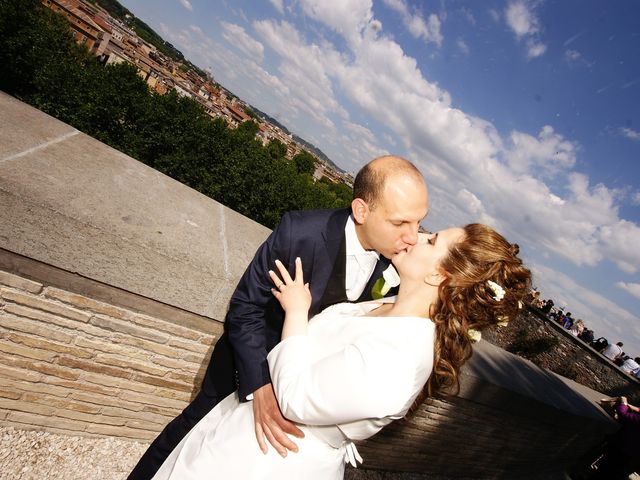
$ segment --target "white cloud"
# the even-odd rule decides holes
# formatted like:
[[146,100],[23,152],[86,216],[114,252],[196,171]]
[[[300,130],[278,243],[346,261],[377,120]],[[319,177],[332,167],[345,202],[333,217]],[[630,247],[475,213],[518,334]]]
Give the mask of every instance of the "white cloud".
[[284,7],[283,0],[270,0],[271,3],[278,12],[282,15],[284,14]]
[[627,127],[622,127],[624,128],[619,129],[623,136],[634,141],[640,141],[640,132],[637,131]]
[[539,36],[541,29],[539,20],[534,11],[531,3],[524,0],[516,0],[509,3],[505,10],[505,20],[508,26],[514,33],[517,39],[525,41],[527,49],[527,58],[536,58],[544,54],[547,48],[546,45],[539,40]]
[[632,195],[632,199],[631,200],[633,205],[640,205],[640,192],[636,192]]
[[639,299],[640,299],[640,283],[629,283],[620,281],[616,283],[616,286],[626,291],[633,296]]
[[637,248],[640,243],[640,227],[633,223],[622,219],[612,224],[604,225],[600,227],[599,237],[604,247],[604,254],[622,270],[628,273],[637,273],[640,269],[640,249]]
[[522,38],[528,36],[538,33],[539,29],[539,21],[524,1],[516,1],[510,3],[505,10],[505,18],[508,26],[511,28],[518,38]]
[[260,62],[263,60],[264,50],[264,46],[258,41],[254,39],[248,34],[246,32],[243,27],[222,21],[221,24],[223,28],[223,32],[222,35],[225,40],[249,56]]
[[506,156],[512,169],[516,172],[521,173],[531,172],[535,168],[537,174],[543,173],[549,175],[555,175],[558,171],[568,169],[574,166],[575,162],[576,145],[564,139],[562,135],[555,133],[552,127],[548,125],[543,127],[537,138],[523,132],[511,132],[511,145],[506,152]]
[[[371,0],[299,0],[304,13],[313,18],[327,25],[343,36],[349,42],[357,42],[363,30],[370,26],[373,19],[372,4]],[[373,29],[380,27],[379,21]]]
[[565,59],[569,62],[577,62],[581,57],[581,53],[575,50],[569,49],[565,51]]
[[459,38],[456,43],[459,49],[463,54],[468,55],[470,51],[469,47],[466,43],[462,38]]
[[411,12],[405,0],[383,0],[386,5],[401,15],[404,25],[415,38],[421,38],[428,43],[434,43],[439,46],[441,46],[443,39],[440,29],[441,25],[439,17],[435,14],[430,14],[426,21],[421,14],[417,12]]
[[193,8],[189,0],[180,0],[181,5],[186,9],[190,11],[193,11]]

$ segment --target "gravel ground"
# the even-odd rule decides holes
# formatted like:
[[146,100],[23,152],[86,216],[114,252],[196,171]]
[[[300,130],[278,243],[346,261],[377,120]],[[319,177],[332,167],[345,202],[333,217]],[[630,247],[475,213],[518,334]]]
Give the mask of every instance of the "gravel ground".
[[117,480],[124,479],[147,448],[149,444],[112,438],[92,438],[62,435],[40,431],[17,430],[11,427],[0,427],[0,480]]

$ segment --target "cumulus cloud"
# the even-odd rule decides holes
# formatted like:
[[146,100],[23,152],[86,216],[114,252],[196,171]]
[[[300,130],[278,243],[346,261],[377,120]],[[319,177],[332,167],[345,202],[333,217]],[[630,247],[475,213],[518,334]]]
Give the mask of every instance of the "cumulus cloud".
[[626,291],[633,296],[639,299],[640,299],[640,283],[629,283],[620,281],[616,283],[616,286]]
[[271,3],[278,12],[282,15],[284,14],[284,7],[283,0],[270,0]]
[[246,54],[260,62],[262,61],[264,53],[264,47],[261,43],[250,36],[241,26],[235,24],[224,22],[220,22],[223,29],[222,36],[226,41]]
[[514,33],[519,41],[524,41],[527,48],[527,58],[535,58],[544,54],[547,48],[545,44],[539,40],[539,36],[541,29],[539,20],[534,11],[531,4],[523,0],[517,0],[509,3],[505,10],[505,20],[508,26]]
[[640,205],[640,192],[635,192],[632,196],[631,200],[633,205]]
[[193,11],[193,8],[189,0],[180,0],[181,5],[186,9],[190,11]]
[[439,46],[441,46],[443,39],[440,29],[441,25],[439,17],[435,14],[430,14],[425,21],[421,14],[417,12],[411,12],[405,0],[384,0],[384,3],[389,7],[400,14],[404,25],[415,38],[421,38],[428,43],[434,43]]
[[542,129],[537,138],[525,133],[515,131],[511,133],[511,144],[506,152],[506,157],[514,172],[523,173],[530,172],[535,168],[537,174],[543,173],[549,175],[555,175],[561,170],[565,170],[574,166],[576,159],[576,148],[575,144],[564,139],[562,135],[555,133],[553,127],[546,125]]
[[459,49],[462,53],[466,55],[469,54],[470,50],[469,47],[463,39],[459,38],[456,43]]
[[620,129],[621,134],[625,137],[631,140],[636,141],[640,141],[640,132],[637,131],[627,127],[624,127]]

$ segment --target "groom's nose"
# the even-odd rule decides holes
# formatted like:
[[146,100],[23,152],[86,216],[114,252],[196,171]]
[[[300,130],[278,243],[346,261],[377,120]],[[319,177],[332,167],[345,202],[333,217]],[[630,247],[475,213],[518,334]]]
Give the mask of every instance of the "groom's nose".
[[409,228],[407,230],[404,234],[402,238],[403,242],[407,244],[412,246],[417,244],[418,238],[418,226],[408,225]]

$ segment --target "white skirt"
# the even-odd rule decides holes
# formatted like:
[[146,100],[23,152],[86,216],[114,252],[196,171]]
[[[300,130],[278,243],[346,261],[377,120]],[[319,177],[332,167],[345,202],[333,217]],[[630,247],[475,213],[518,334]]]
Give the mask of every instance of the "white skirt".
[[252,402],[239,403],[236,391],[222,401],[193,428],[170,455],[153,478],[153,480],[202,480],[236,478],[250,480],[266,480],[288,478],[312,480],[339,480],[343,478],[345,455],[344,448],[335,448],[314,435],[311,430],[301,426],[306,436],[302,439],[291,437],[300,449],[297,453],[289,452],[285,458],[281,457],[273,447],[267,443],[269,449],[267,454],[263,454],[259,447],[256,439],[253,418]]

